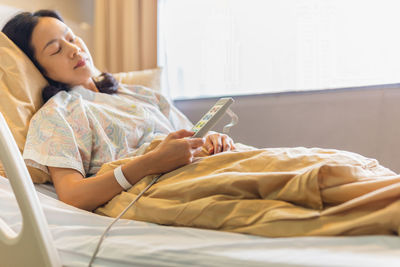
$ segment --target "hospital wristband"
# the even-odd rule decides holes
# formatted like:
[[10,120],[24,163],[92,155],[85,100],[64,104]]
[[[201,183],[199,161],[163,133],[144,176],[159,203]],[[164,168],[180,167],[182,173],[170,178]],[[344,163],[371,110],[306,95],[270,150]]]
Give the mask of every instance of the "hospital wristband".
[[122,167],[120,166],[114,169],[114,176],[116,180],[119,184],[124,190],[127,190],[132,187],[132,183],[131,185],[124,175],[122,171]]

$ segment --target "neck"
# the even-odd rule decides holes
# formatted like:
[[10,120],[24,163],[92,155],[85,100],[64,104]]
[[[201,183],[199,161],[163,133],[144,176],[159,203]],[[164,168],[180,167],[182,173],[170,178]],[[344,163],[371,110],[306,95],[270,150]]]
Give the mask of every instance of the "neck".
[[87,82],[81,85],[88,89],[95,92],[99,92],[99,91],[94,82],[92,78],[89,78]]

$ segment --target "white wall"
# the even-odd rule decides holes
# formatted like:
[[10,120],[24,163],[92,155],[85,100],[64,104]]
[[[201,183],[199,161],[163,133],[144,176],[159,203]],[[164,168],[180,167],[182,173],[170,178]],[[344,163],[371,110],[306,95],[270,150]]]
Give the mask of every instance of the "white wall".
[[[365,156],[378,159],[381,164],[395,171],[400,173],[400,84],[394,85],[360,88],[338,89],[334,90],[307,92],[271,94],[252,96],[242,96],[234,97],[235,101],[231,108],[239,117],[239,124],[231,129],[230,135],[239,142],[260,147],[292,147],[297,146],[341,149],[359,153]],[[215,103],[216,99],[187,100],[175,101],[176,106],[186,114],[195,123]],[[229,122],[230,118],[226,115],[221,123],[217,125],[216,130],[221,131],[223,125]]]

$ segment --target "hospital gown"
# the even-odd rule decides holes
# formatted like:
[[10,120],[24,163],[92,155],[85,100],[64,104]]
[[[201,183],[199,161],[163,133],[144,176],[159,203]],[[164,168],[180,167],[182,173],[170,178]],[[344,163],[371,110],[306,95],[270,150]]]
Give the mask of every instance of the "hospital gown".
[[164,97],[155,91],[141,86],[121,85],[116,94],[95,93],[81,86],[74,87],[69,92],[63,91],[54,96],[37,112],[31,120],[23,155],[27,164],[49,173],[47,167],[71,168],[78,171],[85,177],[96,174],[103,163],[130,156],[143,154],[144,149],[155,137],[164,135],[180,129],[190,129],[193,124]]

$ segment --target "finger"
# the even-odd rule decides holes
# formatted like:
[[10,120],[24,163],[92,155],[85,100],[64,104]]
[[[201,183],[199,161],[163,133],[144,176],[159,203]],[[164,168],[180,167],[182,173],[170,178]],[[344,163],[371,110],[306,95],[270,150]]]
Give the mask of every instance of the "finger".
[[232,139],[230,141],[231,145],[231,149],[234,150],[236,150],[236,147]]
[[190,138],[192,139],[187,139],[187,141],[189,144],[191,148],[195,149],[199,147],[202,147],[204,145],[205,141],[205,139],[203,138]]
[[214,148],[212,144],[207,150],[209,155],[210,153],[210,155],[213,154],[214,154]]
[[209,154],[213,151],[213,147],[212,140],[211,141],[210,136],[207,136],[206,140],[204,145],[206,150]]
[[213,135],[209,138],[211,138],[213,145],[214,150],[214,154],[221,152],[221,147],[222,147],[220,135]]
[[222,145],[223,151],[229,151],[231,147],[230,146],[229,140],[230,138],[225,135],[226,136],[222,136]]
[[199,148],[192,149],[192,157],[197,154],[201,153],[202,149],[202,147],[197,147]]
[[230,139],[229,136],[225,135],[227,134],[222,134],[221,137],[222,147],[222,151],[229,151],[231,148],[231,144],[230,146],[229,139]]
[[177,131],[176,131],[169,134],[168,136],[173,139],[177,139],[193,136],[194,132],[193,131],[185,130],[187,129],[182,129]]

